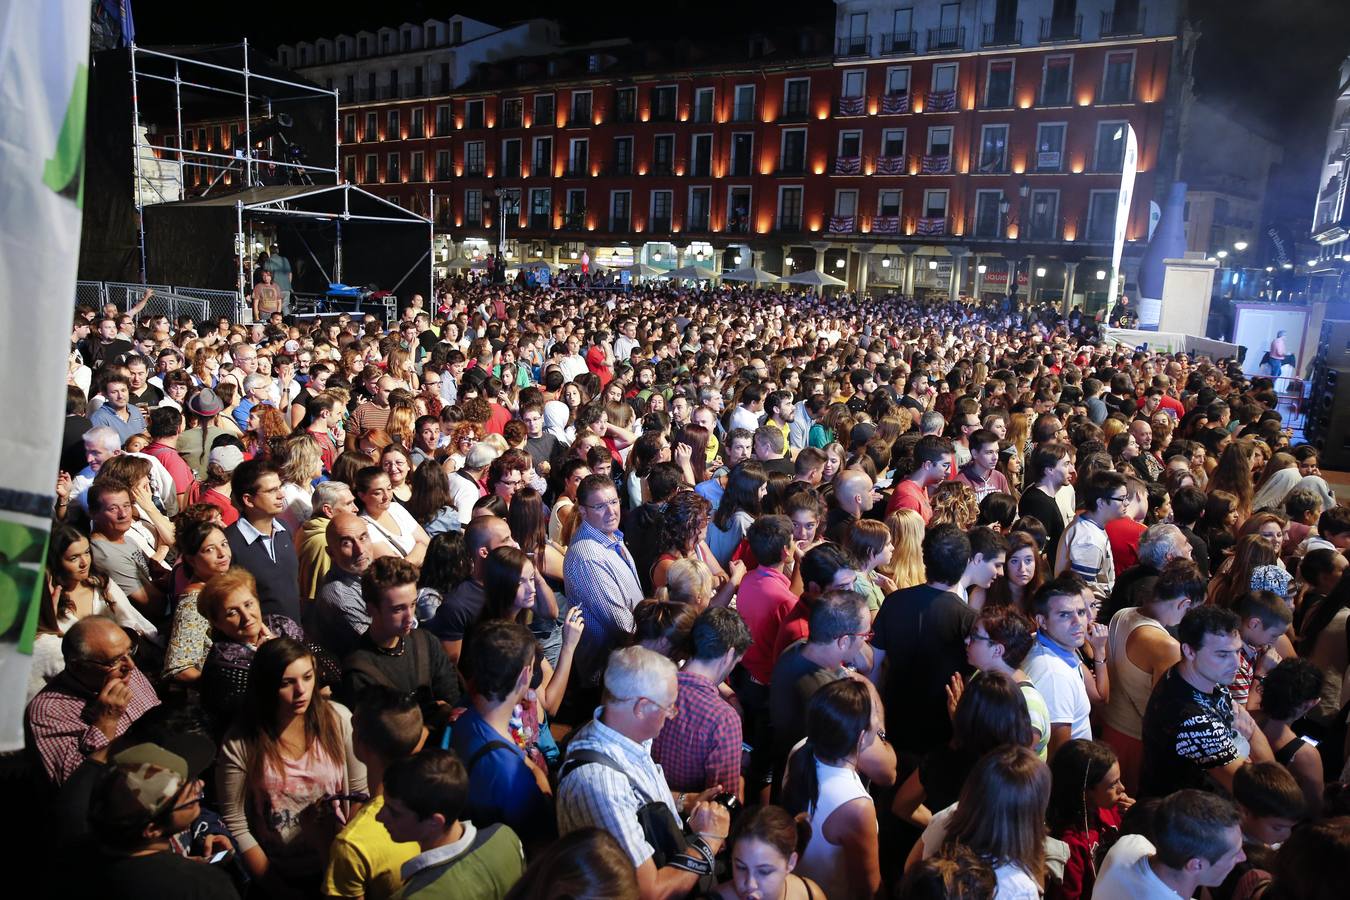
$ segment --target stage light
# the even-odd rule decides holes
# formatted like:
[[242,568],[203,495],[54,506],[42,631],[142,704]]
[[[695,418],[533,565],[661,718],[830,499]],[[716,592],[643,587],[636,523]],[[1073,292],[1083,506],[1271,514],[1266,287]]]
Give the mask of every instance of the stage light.
[[1036,270],[1036,277],[1041,278],[1045,277],[1047,270],[1043,267],[1038,267]]
[[841,269],[845,267],[846,263],[844,259],[841,258],[836,260],[836,268]]
[[1229,255],[1227,250],[1220,249],[1222,250],[1217,251],[1216,255],[1218,259],[1225,259]]
[[1100,281],[1105,279],[1107,273],[1103,270],[1096,270],[1096,279]]

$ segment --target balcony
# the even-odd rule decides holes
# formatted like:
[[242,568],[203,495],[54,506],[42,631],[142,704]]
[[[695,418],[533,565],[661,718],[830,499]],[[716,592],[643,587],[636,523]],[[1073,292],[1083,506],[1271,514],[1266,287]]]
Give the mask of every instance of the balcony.
[[589,168],[586,162],[581,162],[567,165],[564,170],[563,177],[571,179],[584,178],[589,176]]
[[927,30],[927,48],[930,52],[943,51],[956,51],[966,49],[966,30],[962,25],[942,28],[933,28]]
[[617,177],[625,177],[634,175],[632,160],[620,160],[611,163],[605,167],[605,175]]
[[751,177],[752,173],[750,161],[748,158],[733,158],[728,175],[737,178]]
[[588,110],[583,113],[577,113],[569,116],[566,127],[571,128],[588,128],[593,124],[591,114]]
[[957,106],[955,90],[934,90],[927,93],[925,111],[931,113],[954,112]]
[[749,221],[748,216],[730,214],[722,233],[729,234],[749,234]]
[[669,108],[653,108],[650,117],[650,121],[655,122],[675,122],[677,117],[673,105]]
[[865,115],[866,111],[865,97],[860,96],[838,97],[835,104],[836,117],[855,117]]
[[701,215],[691,214],[686,217],[685,231],[689,233],[702,234],[708,234],[711,230],[709,216],[705,213]]
[[870,233],[876,235],[899,235],[901,222],[899,214],[893,215],[880,215],[873,217],[871,229]]
[[777,217],[774,223],[774,229],[776,233],[785,234],[797,234],[803,231],[801,214],[795,214],[793,215],[781,215]]
[[754,121],[754,110],[753,105],[747,106],[742,106],[738,105],[733,108],[731,119],[732,123],[749,123]]
[[918,49],[917,31],[891,33],[881,34],[881,54],[895,54],[916,53]]
[[484,177],[485,169],[481,162],[476,164],[466,164],[464,171],[464,177]]
[[808,120],[808,104],[804,101],[786,104],[779,113],[777,120],[778,123],[785,123],[804,122]]
[[777,176],[804,176],[807,172],[805,161],[798,159],[782,160],[775,173]]
[[986,23],[982,26],[981,41],[981,46],[986,48],[995,47],[1017,46],[1022,43],[1023,23],[1020,19],[1015,21]]
[[551,213],[532,213],[528,220],[528,228],[533,231],[552,231],[552,220]]
[[447,166],[442,167],[437,167],[435,171],[435,181],[442,182],[449,181],[453,178],[453,173],[451,168]]
[[657,160],[652,163],[651,174],[655,176],[669,176],[673,175],[673,162],[669,160]]
[[1100,32],[1102,37],[1121,37],[1138,36],[1144,34],[1145,26],[1145,10],[1141,7],[1118,16],[1114,11],[1104,11],[1101,15],[1101,28]]
[[880,114],[885,115],[896,115],[905,114],[910,111],[910,99],[909,92],[901,93],[887,94],[882,97],[880,103]]
[[852,215],[846,216],[840,216],[836,215],[829,218],[827,224],[827,232],[831,234],[854,234],[857,230],[857,217]]
[[836,55],[841,58],[869,56],[872,40],[870,35],[864,36],[849,36],[838,39],[837,44]]
[[611,124],[626,124],[636,122],[636,114],[635,109],[619,107],[612,110],[606,120]]
[[863,170],[862,161],[861,156],[840,156],[835,158],[830,170],[832,175],[851,176],[861,175]]
[[667,234],[671,233],[672,227],[672,220],[669,215],[662,217],[652,217],[649,221],[649,232],[656,234]]
[[891,155],[880,155],[876,160],[874,174],[892,176],[907,174],[906,156],[902,153]]
[[576,209],[564,213],[561,231],[577,232],[584,231],[586,223],[586,213],[585,209]]
[[919,236],[941,236],[947,234],[947,223],[945,217],[922,217],[917,220],[915,234]]
[[627,216],[616,216],[611,218],[610,227],[611,232],[616,233],[626,233],[631,231],[631,219]]
[[535,160],[531,167],[529,177],[550,177],[552,173],[551,166],[548,161],[540,160]]
[[1069,42],[1081,40],[1082,30],[1082,14],[1071,17],[1053,18],[1041,18],[1039,38],[1041,43]]
[[450,136],[452,129],[452,122],[447,118],[437,118],[435,126],[435,136],[439,137]]
[[952,170],[950,155],[927,154],[921,157],[920,174],[927,175],[941,175],[950,174]]

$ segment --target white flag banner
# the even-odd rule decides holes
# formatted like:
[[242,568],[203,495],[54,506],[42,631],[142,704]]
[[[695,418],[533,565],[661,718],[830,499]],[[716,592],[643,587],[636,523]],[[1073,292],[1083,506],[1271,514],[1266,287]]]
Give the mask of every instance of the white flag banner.
[[1120,283],[1120,266],[1132,202],[1138,163],[1138,146],[1136,133],[1131,125],[1122,126],[1126,133],[1122,136],[1125,141],[1122,175],[1115,220],[1111,277],[1108,289],[1106,309],[1108,317],[1115,304]]
[[80,239],[91,4],[86,0],[0,0],[0,268],[9,287],[0,294],[0,320],[5,326],[4,378],[0,378],[0,446],[0,750],[16,750],[23,746],[23,713],[53,504],[65,404],[67,363]]

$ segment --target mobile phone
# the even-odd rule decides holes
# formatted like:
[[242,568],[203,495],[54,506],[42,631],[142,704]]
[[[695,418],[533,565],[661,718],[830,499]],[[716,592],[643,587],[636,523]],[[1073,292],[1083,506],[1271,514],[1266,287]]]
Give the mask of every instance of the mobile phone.
[[228,849],[220,851],[215,854],[208,860],[208,864],[215,864],[221,862],[229,856],[230,852]]

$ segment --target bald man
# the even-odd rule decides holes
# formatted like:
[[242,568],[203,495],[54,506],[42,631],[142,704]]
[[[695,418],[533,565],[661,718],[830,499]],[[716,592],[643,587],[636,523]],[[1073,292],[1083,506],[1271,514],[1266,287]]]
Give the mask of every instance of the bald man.
[[859,469],[847,469],[841,475],[837,484],[833,502],[827,514],[825,533],[826,539],[842,545],[846,543],[854,523],[871,510],[878,499],[873,481],[867,473]]
[[387,427],[390,411],[388,402],[390,394],[399,387],[399,382],[391,376],[385,375],[378,379],[373,396],[359,405],[351,416],[352,427],[357,431],[368,429],[383,429]]
[[370,538],[366,520],[349,512],[335,511],[326,529],[326,552],[332,564],[319,590],[312,609],[310,626],[321,644],[341,660],[358,646],[360,637],[370,626],[370,616],[362,597],[361,577],[376,557],[374,545]]
[[138,669],[132,655],[132,643],[123,627],[109,617],[94,614],[77,621],[64,635],[61,648],[66,668],[35,696],[26,709],[26,727],[47,775],[56,786],[61,784],[88,758],[104,762],[109,745],[146,711],[160,704],[153,687]]

